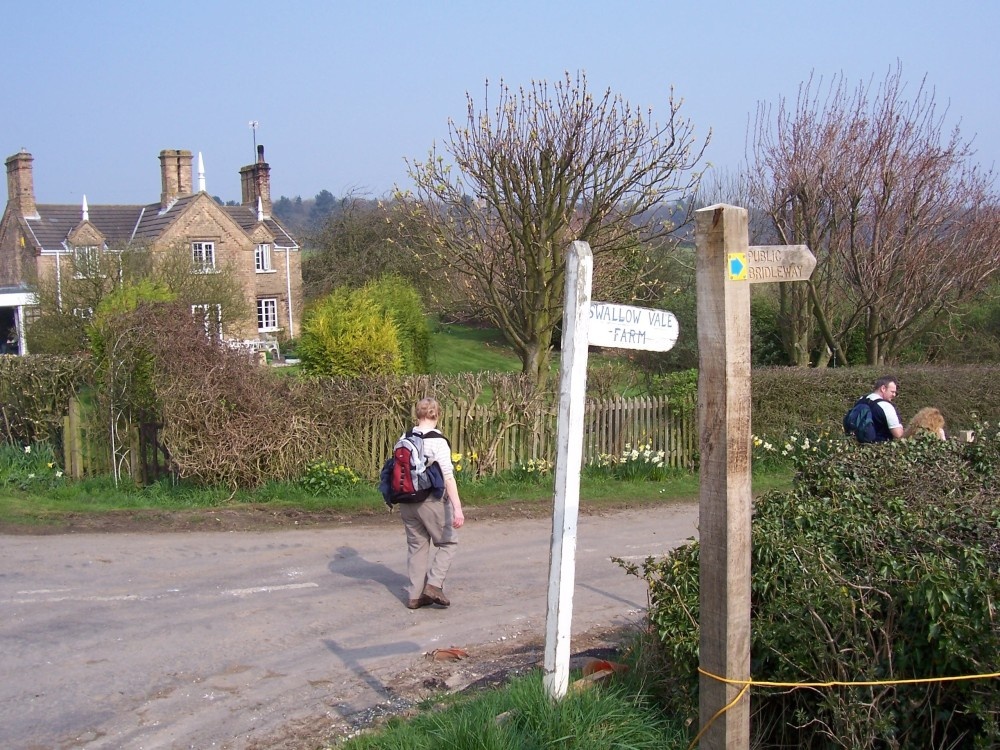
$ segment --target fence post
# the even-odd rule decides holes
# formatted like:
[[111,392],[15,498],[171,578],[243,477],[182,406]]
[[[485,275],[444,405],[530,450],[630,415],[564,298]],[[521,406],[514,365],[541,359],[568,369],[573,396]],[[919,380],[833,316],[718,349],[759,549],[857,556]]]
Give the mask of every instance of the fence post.
[[68,470],[74,479],[81,479],[84,473],[82,444],[83,440],[80,407],[79,399],[75,396],[70,399],[68,411],[66,436],[69,442],[68,448],[64,448]]

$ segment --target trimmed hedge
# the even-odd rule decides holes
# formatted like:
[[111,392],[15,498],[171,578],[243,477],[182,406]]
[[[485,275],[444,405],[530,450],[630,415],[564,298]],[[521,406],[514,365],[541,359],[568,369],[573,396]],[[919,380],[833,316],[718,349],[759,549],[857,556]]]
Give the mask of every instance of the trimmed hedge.
[[940,409],[946,420],[948,433],[972,428],[977,418],[995,420],[1000,417],[1000,380],[997,368],[990,366],[921,366],[883,368],[861,367],[828,369],[784,368],[755,369],[752,374],[752,430],[757,435],[771,437],[784,436],[794,431],[841,432],[843,415],[859,397],[871,392],[874,381],[883,374],[895,375],[899,382],[899,394],[894,403],[905,426],[921,407],[934,406]]

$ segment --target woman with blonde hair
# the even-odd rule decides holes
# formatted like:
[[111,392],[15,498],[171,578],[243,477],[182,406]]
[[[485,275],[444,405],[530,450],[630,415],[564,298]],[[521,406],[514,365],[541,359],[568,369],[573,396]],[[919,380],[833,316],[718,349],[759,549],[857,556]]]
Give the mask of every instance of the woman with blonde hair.
[[461,528],[465,519],[454,474],[449,441],[436,429],[441,409],[438,401],[433,398],[424,398],[417,403],[415,409],[417,423],[411,431],[422,438],[424,456],[428,466],[436,462],[443,478],[444,492],[440,498],[431,493],[421,502],[399,504],[408,546],[407,567],[409,582],[407,608],[416,609],[434,604],[447,608],[451,604],[442,589],[456,551],[457,541],[457,529]]

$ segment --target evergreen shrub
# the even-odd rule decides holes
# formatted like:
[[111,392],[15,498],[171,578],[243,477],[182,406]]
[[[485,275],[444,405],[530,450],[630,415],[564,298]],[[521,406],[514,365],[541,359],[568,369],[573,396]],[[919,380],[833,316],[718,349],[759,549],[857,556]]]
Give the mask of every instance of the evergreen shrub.
[[356,377],[370,375],[401,374],[403,367],[397,328],[383,306],[374,301],[366,291],[343,288],[335,291],[309,309],[304,317],[298,350],[302,371],[309,376],[329,376]]
[[375,303],[381,305],[395,326],[403,373],[408,374],[428,373],[430,350],[430,328],[418,293],[412,284],[399,276],[388,275],[365,286],[365,294]]

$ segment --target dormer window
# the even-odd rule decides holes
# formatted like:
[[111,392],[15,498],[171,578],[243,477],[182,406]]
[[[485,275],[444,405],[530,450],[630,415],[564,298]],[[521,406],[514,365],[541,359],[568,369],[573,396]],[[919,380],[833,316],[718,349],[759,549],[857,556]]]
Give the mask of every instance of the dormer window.
[[256,245],[255,254],[255,270],[259,273],[272,271],[271,256],[271,245],[268,243],[261,243]]
[[196,241],[192,243],[192,257],[194,268],[196,273],[211,273],[215,271],[215,242]]

